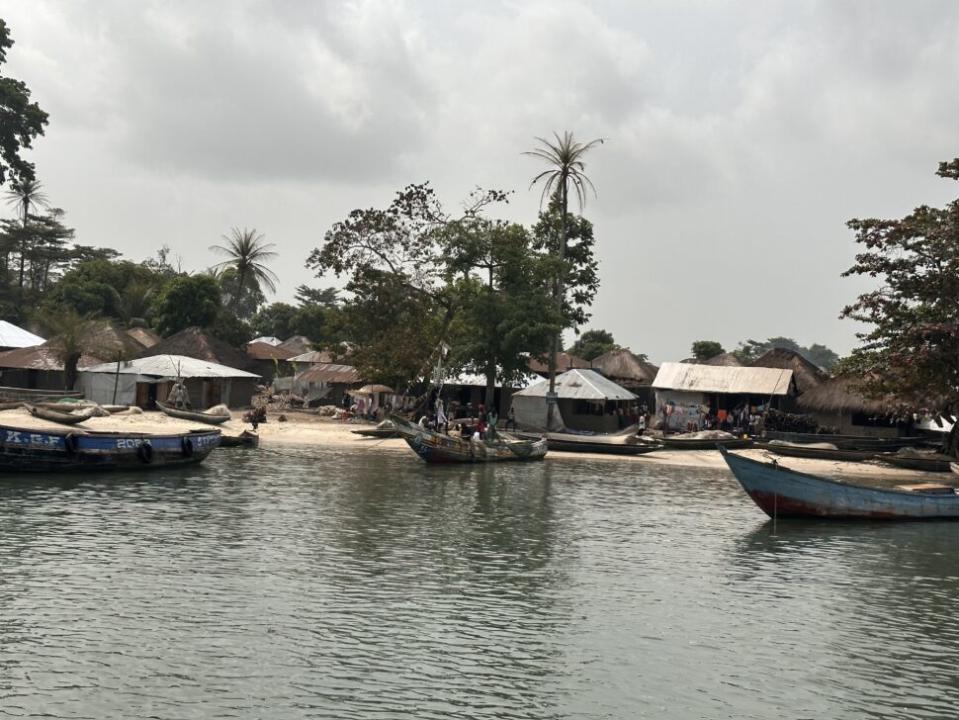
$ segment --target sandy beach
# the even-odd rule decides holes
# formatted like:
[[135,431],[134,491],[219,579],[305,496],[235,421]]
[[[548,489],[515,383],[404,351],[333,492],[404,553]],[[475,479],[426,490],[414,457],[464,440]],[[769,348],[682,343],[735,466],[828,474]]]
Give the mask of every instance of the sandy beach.
[[[352,447],[361,452],[366,451],[410,453],[404,441],[397,439],[371,439],[352,433],[357,429],[373,427],[370,423],[343,422],[300,411],[285,411],[286,421],[279,421],[280,413],[270,413],[267,422],[258,427],[262,450],[292,446]],[[876,462],[850,463],[809,459],[776,457],[782,466],[800,471],[853,481],[884,485],[920,482],[935,482],[959,486],[959,477],[951,473],[928,473],[904,470]],[[720,470],[727,467],[717,451],[702,450],[698,451],[663,451],[635,456],[621,456],[581,453],[549,452],[550,461],[588,460],[606,463],[641,463],[650,465]],[[85,430],[153,433],[178,432],[205,426],[169,417],[159,412],[143,412],[92,418],[75,427],[75,431]],[[62,431],[64,426],[33,417],[24,409],[0,411],[0,425]],[[231,420],[219,426],[225,435],[236,435],[252,427],[241,420],[242,413],[235,411]],[[775,457],[761,450],[744,450],[737,453],[760,460]]]

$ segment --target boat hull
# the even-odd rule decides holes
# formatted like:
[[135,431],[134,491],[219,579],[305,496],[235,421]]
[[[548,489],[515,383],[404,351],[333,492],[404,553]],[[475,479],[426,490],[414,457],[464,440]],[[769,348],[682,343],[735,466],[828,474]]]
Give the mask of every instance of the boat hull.
[[779,431],[766,431],[763,436],[767,440],[778,440],[795,443],[831,443],[841,449],[856,450],[894,451],[906,447],[925,444],[927,438],[917,436],[907,437],[884,438],[831,434],[816,434]]
[[201,412],[197,412],[180,410],[156,401],[156,404],[162,412],[171,417],[211,425],[218,425],[230,420],[231,416],[227,414],[219,415],[213,415]]
[[807,447],[796,445],[783,445],[772,443],[756,443],[757,448],[783,456],[813,459],[819,459],[846,462],[863,462],[877,457],[877,452],[868,450],[863,451]]
[[744,490],[764,513],[774,518],[812,518],[906,520],[959,519],[959,495],[880,488],[844,483],[827,478],[793,471],[772,463],[759,462],[721,450],[729,468]]
[[716,450],[717,446],[729,449],[741,449],[753,446],[753,440],[741,438],[717,439],[679,439],[664,437],[662,441],[665,449],[670,450]]
[[429,463],[441,464],[464,463],[479,463],[538,460],[545,457],[548,448],[546,439],[533,442],[513,439],[504,434],[499,441],[490,442],[459,438],[425,429],[394,416],[392,420],[397,432],[420,458]]
[[63,472],[76,471],[139,470],[202,462],[220,443],[220,430],[197,431],[164,435],[129,434],[98,432],[40,431],[22,428],[0,426],[0,472]]

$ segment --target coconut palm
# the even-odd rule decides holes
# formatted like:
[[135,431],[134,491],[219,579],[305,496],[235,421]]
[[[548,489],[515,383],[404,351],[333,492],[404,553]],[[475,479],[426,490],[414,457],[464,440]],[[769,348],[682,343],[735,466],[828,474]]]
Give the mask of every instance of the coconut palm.
[[[568,232],[568,209],[570,189],[575,193],[581,211],[585,205],[587,189],[592,190],[595,196],[595,188],[585,172],[584,156],[592,148],[604,142],[601,138],[584,143],[576,141],[571,132],[565,131],[562,137],[554,132],[555,142],[539,137],[535,138],[541,146],[523,154],[545,161],[550,167],[534,177],[530,187],[542,182],[543,188],[541,204],[548,199],[558,198],[561,215],[561,227],[558,251],[559,268],[564,267]],[[549,360],[549,395],[554,398],[557,354],[560,348],[561,334],[559,330],[553,340]],[[558,317],[562,312],[564,289],[564,278],[561,270],[554,281],[554,304]],[[554,402],[548,402],[547,429],[551,428],[554,411]]]
[[238,312],[242,305],[243,294],[247,287],[261,291],[264,285],[272,292],[276,291],[277,276],[264,263],[278,255],[269,249],[276,246],[271,243],[265,243],[263,236],[254,229],[240,228],[233,227],[229,236],[223,236],[226,245],[212,245],[210,249],[228,257],[213,268],[219,270],[229,268],[234,269],[236,276],[236,286],[231,305],[234,312]]

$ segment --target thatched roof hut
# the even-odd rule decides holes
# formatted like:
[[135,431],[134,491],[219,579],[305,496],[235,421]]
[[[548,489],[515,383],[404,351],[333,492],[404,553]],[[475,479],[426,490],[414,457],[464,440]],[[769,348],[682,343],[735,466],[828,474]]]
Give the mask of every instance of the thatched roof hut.
[[828,378],[827,374],[817,366],[797,352],[783,348],[773,348],[749,364],[753,367],[759,367],[792,370],[798,393],[801,395],[823,384]]
[[141,351],[136,357],[147,357],[166,354],[173,355],[180,355],[219,364],[232,368],[243,370],[250,366],[251,360],[246,355],[227,343],[204,332],[201,328],[194,326],[185,329],[165,339],[156,345]]
[[848,376],[827,379],[805,391],[798,399],[797,403],[800,410],[810,413],[858,414],[873,415],[895,414],[898,405],[893,398],[876,399],[867,397],[856,387],[860,379]]
[[594,358],[592,362],[592,367],[602,372],[604,376],[613,380],[618,384],[629,389],[645,386],[650,386],[655,378],[659,368],[637,356],[628,349],[616,349]]
[[743,367],[743,363],[731,352],[725,352],[719,354],[700,363],[698,363],[709,366],[728,367]]
[[[557,363],[556,370],[558,374],[564,372],[574,369],[587,369],[591,367],[590,362],[586,360],[565,352],[559,352],[557,355]],[[532,356],[528,362],[528,366],[531,372],[544,376],[548,374],[548,360],[540,360]]]

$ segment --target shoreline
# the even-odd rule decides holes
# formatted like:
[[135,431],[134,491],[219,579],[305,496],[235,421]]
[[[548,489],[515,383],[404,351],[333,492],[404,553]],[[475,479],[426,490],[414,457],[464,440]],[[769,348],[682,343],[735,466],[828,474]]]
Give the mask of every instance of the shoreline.
[[[410,453],[411,459],[415,459],[403,440],[398,438],[380,439],[363,437],[352,433],[356,429],[372,427],[373,423],[344,422],[296,410],[281,413],[271,412],[266,423],[261,424],[257,430],[262,448],[293,446],[322,446]],[[933,473],[907,470],[877,463],[852,463],[813,459],[776,457],[781,465],[797,471],[878,485],[894,485],[898,483],[935,482],[959,487],[959,476],[952,473]],[[546,458],[551,461],[587,460],[608,463],[639,463],[652,467],[667,467],[729,471],[722,457],[716,450],[663,450],[656,452],[631,456],[551,451]],[[160,412],[144,412],[91,418],[80,425],[70,426],[77,431],[83,430],[146,433],[182,432],[199,427],[208,428],[213,426],[172,418]],[[23,408],[0,411],[0,424],[39,430],[63,430],[68,427],[33,417]],[[217,426],[226,435],[237,435],[251,427],[240,419],[240,413],[234,412],[231,420]],[[758,460],[774,457],[764,450],[748,449],[733,452]],[[288,418],[284,423],[278,420],[280,414]]]

